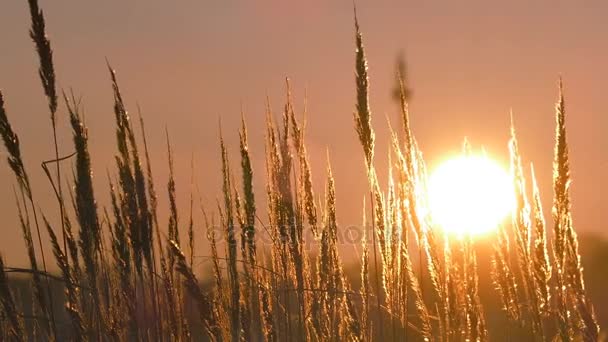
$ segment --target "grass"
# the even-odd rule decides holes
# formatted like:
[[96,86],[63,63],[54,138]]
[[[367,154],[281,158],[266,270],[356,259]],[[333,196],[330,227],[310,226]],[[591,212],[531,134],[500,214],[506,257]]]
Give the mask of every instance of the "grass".
[[[553,229],[548,232],[534,172],[531,168],[532,200],[527,199],[527,173],[523,169],[514,124],[510,139],[511,168],[517,201],[511,224],[499,228],[492,249],[492,277],[505,321],[502,330],[490,331],[480,294],[479,247],[472,238],[454,239],[433,228],[421,209],[425,206],[426,167],[409,122],[407,89],[401,71],[397,74],[402,123],[399,134],[393,132],[387,189],[381,189],[374,162],[375,137],[369,100],[368,68],[361,30],[355,14],[355,54],[356,94],[354,125],[361,144],[369,189],[369,210],[363,209],[364,224],[372,224],[362,241],[359,276],[349,277],[339,251],[335,180],[328,162],[324,200],[317,204],[303,125],[297,119],[288,81],[285,107],[279,123],[267,109],[265,174],[252,168],[245,116],[239,130],[240,171],[234,172],[221,132],[219,144],[221,159],[216,168],[222,173],[223,193],[216,209],[226,250],[222,254],[214,228],[215,216],[208,217],[209,208],[201,208],[209,234],[214,280],[202,284],[193,270],[196,239],[193,218],[193,193],[190,198],[189,220],[179,220],[171,146],[167,133],[170,177],[166,187],[170,210],[166,225],[157,213],[158,196],[153,179],[143,119],[139,120],[142,139],[138,139],[121,94],[115,71],[108,65],[113,92],[116,127],[116,167],[108,173],[109,206],[98,204],[93,186],[86,124],[82,119],[80,102],[73,96],[62,96],[73,132],[74,155],[60,157],[55,126],[56,115],[62,112],[55,81],[51,44],[46,36],[44,18],[36,0],[29,0],[32,23],[31,35],[40,61],[39,75],[49,106],[56,158],[43,164],[59,208],[60,224],[49,222],[37,204],[20,149],[19,138],[9,121],[8,108],[0,91],[0,133],[8,154],[8,164],[14,175],[15,198],[31,269],[21,271],[30,274],[33,291],[32,315],[27,315],[14,293],[4,260],[0,257],[0,340],[178,340],[203,339],[215,341],[265,340],[362,341],[372,340],[479,341],[502,338],[517,326],[528,340],[598,341],[599,327],[585,289],[577,237],[570,210],[570,183],[564,91],[560,80],[556,114],[554,165]],[[53,248],[53,256],[61,273],[59,277],[48,274],[41,230]],[[60,163],[70,158],[75,162],[70,189],[63,191]],[[318,243],[318,251],[306,252],[304,235],[309,228]],[[254,193],[253,181],[261,181],[265,176],[266,196]],[[51,296],[51,282],[61,285],[65,296]],[[273,243],[268,247],[255,245],[261,235],[267,235]],[[184,252],[179,235],[186,228],[188,253]],[[40,245],[40,253],[35,252],[33,229]],[[268,217],[260,218],[259,209],[265,204]],[[47,163],[57,166],[54,176],[46,167]]]

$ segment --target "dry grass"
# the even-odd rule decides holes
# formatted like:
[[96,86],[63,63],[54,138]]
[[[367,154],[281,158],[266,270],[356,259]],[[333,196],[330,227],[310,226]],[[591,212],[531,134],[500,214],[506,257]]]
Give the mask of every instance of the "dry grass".
[[[275,341],[284,340],[341,341],[396,340],[481,341],[503,336],[510,326],[520,326],[531,340],[599,340],[599,328],[585,290],[576,232],[570,210],[570,178],[563,89],[560,83],[556,114],[553,216],[554,225],[550,242],[533,169],[531,173],[532,201],[527,201],[526,178],[513,125],[510,143],[512,175],[518,203],[510,224],[500,227],[494,239],[492,276],[508,322],[503,331],[488,331],[479,289],[478,250],[472,238],[454,239],[435,229],[421,210],[425,205],[426,166],[410,126],[406,86],[401,72],[397,74],[402,122],[401,135],[393,132],[387,190],[380,186],[374,161],[375,137],[369,98],[368,67],[360,27],[355,15],[355,65],[356,83],[355,126],[363,151],[363,160],[369,186],[369,209],[363,209],[364,224],[371,222],[371,231],[365,230],[361,248],[360,284],[347,276],[338,248],[337,195],[328,156],[327,178],[322,205],[317,204],[305,139],[305,123],[298,122],[289,84],[282,119],[277,124],[268,108],[265,157],[267,220],[258,217],[261,196],[253,191],[254,176],[244,115],[239,133],[240,183],[236,180],[221,132],[220,146],[223,193],[217,209],[227,248],[223,254],[218,247],[213,215],[209,222],[206,209],[201,208],[211,243],[209,247],[214,279],[211,285],[201,283],[192,269],[196,241],[192,192],[186,225],[179,221],[171,146],[167,135],[170,177],[166,187],[170,211],[165,228],[157,214],[157,197],[143,123],[140,117],[145,166],[140,159],[140,148],[114,72],[109,66],[116,123],[116,168],[108,174],[110,208],[101,215],[93,187],[87,130],[79,103],[74,97],[63,96],[73,132],[74,154],[73,186],[70,190],[72,212],[64,204],[60,165],[54,121],[62,106],[58,105],[51,46],[45,32],[44,17],[35,0],[31,0],[32,35],[40,61],[40,78],[49,104],[55,140],[55,178],[46,170],[60,209],[62,243],[50,222],[42,218],[61,277],[48,275],[44,255],[34,249],[32,225],[43,247],[38,220],[39,209],[25,168],[17,135],[10,124],[4,100],[0,91],[0,131],[15,178],[17,207],[31,268],[35,316],[25,316],[21,304],[15,301],[4,263],[0,257],[0,340],[56,339],[69,340],[150,340]],[[307,228],[318,241],[319,250],[309,254],[304,248]],[[65,293],[63,299],[51,296],[50,281],[59,282]],[[187,229],[189,258],[181,251],[180,229]],[[256,246],[256,237],[266,235],[273,241],[269,248]],[[66,314],[56,315],[52,305],[61,301]],[[61,317],[68,317],[68,324],[57,332]],[[38,267],[38,253],[42,257],[43,271]],[[160,237],[163,230],[169,231],[167,240]],[[421,262],[418,271],[413,262]]]

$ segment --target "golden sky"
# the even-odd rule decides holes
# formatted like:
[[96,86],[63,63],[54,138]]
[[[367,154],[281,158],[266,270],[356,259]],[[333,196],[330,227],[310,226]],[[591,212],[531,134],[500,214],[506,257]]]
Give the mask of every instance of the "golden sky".
[[[158,192],[164,196],[167,173],[164,130],[167,125],[174,148],[181,216],[187,216],[191,155],[195,156],[197,175],[206,205],[213,206],[220,193],[218,130],[219,117],[236,169],[240,110],[243,103],[249,125],[259,199],[263,201],[263,133],[265,96],[269,97],[276,115],[284,104],[284,77],[290,77],[300,111],[305,88],[308,95],[307,139],[318,195],[323,193],[326,148],[330,153],[337,186],[339,220],[344,224],[360,223],[362,198],[366,192],[363,158],[352,121],[355,100],[354,77],[354,27],[351,1],[314,1],[289,4],[282,1],[107,0],[103,1],[41,0],[54,53],[59,87],[83,96],[100,207],[107,204],[106,169],[114,170],[114,121],[111,90],[105,58],[117,69],[119,81],[132,114],[139,102],[146,120]],[[547,215],[550,211],[552,153],[554,133],[554,103],[557,97],[557,77],[561,74],[565,81],[568,134],[571,151],[573,210],[578,231],[606,232],[608,177],[608,105],[605,81],[608,75],[608,2],[602,0],[584,1],[497,1],[398,1],[358,2],[358,11],[370,65],[371,103],[378,142],[376,152],[379,165],[386,167],[387,116],[396,124],[397,110],[390,96],[396,55],[404,50],[414,93],[411,105],[412,127],[430,167],[459,150],[465,135],[476,148],[485,147],[489,154],[505,162],[509,129],[509,111],[512,107],[525,164],[534,162]],[[22,141],[23,151],[42,210],[52,218],[57,209],[39,163],[53,156],[51,123],[37,75],[37,60],[28,33],[29,21],[26,1],[0,0],[0,81],[11,120]],[[0,249],[10,265],[23,264],[25,255],[12,194],[13,179],[5,162],[0,167]],[[67,116],[63,107],[60,116],[61,152],[72,152]]]

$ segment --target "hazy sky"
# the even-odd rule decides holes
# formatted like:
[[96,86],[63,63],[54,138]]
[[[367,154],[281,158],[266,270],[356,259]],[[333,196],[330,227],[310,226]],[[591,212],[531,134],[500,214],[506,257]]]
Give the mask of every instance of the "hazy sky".
[[[100,208],[107,203],[106,169],[114,172],[114,121],[111,90],[105,58],[117,69],[120,86],[132,113],[138,102],[144,111],[162,207],[166,207],[167,166],[164,130],[167,125],[174,148],[181,215],[185,217],[189,191],[190,159],[193,154],[205,205],[212,206],[220,193],[218,127],[220,117],[235,169],[237,165],[239,111],[242,103],[248,120],[259,197],[263,195],[263,140],[264,102],[267,94],[277,115],[284,104],[285,77],[291,77],[299,111],[302,107],[305,88],[308,96],[307,140],[318,194],[322,194],[328,148],[336,179],[339,221],[343,224],[360,223],[362,200],[366,190],[363,159],[352,121],[355,100],[354,77],[354,31],[352,1],[312,1],[289,4],[284,1],[209,1],[109,0],[103,1],[41,0],[54,52],[59,87],[74,90],[84,101]],[[397,109],[390,96],[397,52],[405,50],[414,96],[411,105],[412,127],[430,167],[458,151],[465,135],[476,148],[485,147],[489,154],[506,161],[510,108],[514,113],[525,164],[534,161],[547,215],[550,207],[554,111],[558,75],[563,75],[566,89],[568,135],[571,151],[574,222],[580,231],[606,231],[608,176],[608,106],[605,82],[608,75],[608,2],[602,0],[586,1],[404,1],[358,1],[358,11],[370,65],[371,103],[378,140],[376,155],[382,171],[386,168],[387,116],[397,125]],[[49,116],[37,74],[37,60],[28,33],[29,22],[27,1],[0,0],[0,88],[4,90],[9,116],[22,141],[23,151],[39,203],[46,215],[55,219],[57,210],[39,163],[54,156]],[[0,249],[10,265],[23,265],[25,255],[12,194],[13,178],[5,162],[0,165]],[[72,149],[65,109],[61,106],[60,119],[61,151],[67,155]]]

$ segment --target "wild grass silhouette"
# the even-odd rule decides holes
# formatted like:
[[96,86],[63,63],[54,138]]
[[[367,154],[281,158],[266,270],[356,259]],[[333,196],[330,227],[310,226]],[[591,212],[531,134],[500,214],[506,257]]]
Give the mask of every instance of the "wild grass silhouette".
[[[194,199],[190,200],[190,219],[179,218],[171,147],[167,133],[170,177],[166,188],[170,211],[167,223],[157,214],[158,193],[153,177],[143,120],[140,115],[140,138],[125,106],[115,71],[108,65],[113,93],[116,125],[116,166],[108,176],[108,188],[93,189],[91,158],[81,104],[72,95],[62,94],[73,132],[74,155],[59,156],[55,117],[61,112],[50,40],[46,37],[44,17],[36,0],[29,0],[32,23],[30,34],[40,61],[39,75],[49,106],[56,158],[43,164],[58,203],[60,224],[50,222],[38,206],[21,153],[19,137],[9,122],[8,107],[0,91],[0,133],[8,154],[8,164],[15,177],[15,199],[31,269],[23,270],[8,267],[0,256],[0,339],[8,341],[39,340],[170,340],[255,341],[259,340],[366,341],[370,340],[479,341],[509,338],[510,334],[529,340],[598,341],[600,331],[585,287],[577,237],[570,210],[570,181],[564,91],[560,80],[557,105],[554,162],[553,228],[546,225],[533,169],[528,172],[523,168],[514,124],[511,129],[510,162],[517,203],[510,224],[501,226],[494,237],[494,245],[483,251],[492,256],[492,280],[502,304],[503,328],[490,330],[480,290],[481,247],[469,236],[457,240],[435,229],[424,212],[426,173],[424,160],[409,123],[408,100],[410,92],[400,71],[397,75],[401,121],[400,134],[392,131],[388,187],[384,191],[378,181],[374,160],[375,137],[369,100],[368,68],[361,31],[355,14],[355,69],[356,95],[354,125],[362,147],[369,191],[363,226],[372,225],[361,243],[360,270],[347,270],[338,248],[339,225],[337,221],[335,181],[328,159],[323,203],[316,203],[303,125],[298,120],[288,82],[284,111],[277,123],[268,106],[265,143],[266,173],[252,169],[246,121],[243,117],[239,133],[240,171],[234,172],[221,133],[219,143],[223,196],[216,209],[226,250],[222,254],[215,228],[215,216],[207,216],[208,208],[201,208],[209,235],[213,280],[203,284],[193,270],[196,240],[192,216]],[[10,272],[28,273],[34,299],[28,312],[11,285]],[[74,163],[70,189],[63,189],[60,163],[70,158]],[[60,276],[49,274],[42,240],[50,242]],[[318,243],[318,251],[310,253],[304,248],[308,228]],[[97,204],[97,192],[106,190],[112,196],[109,206]],[[254,193],[253,183],[265,178],[266,196]],[[255,245],[261,234],[272,240],[270,247]],[[187,246],[181,244],[180,231],[187,230]],[[527,198],[528,173],[531,180],[532,199]],[[52,295],[53,287],[61,287],[64,296]],[[263,220],[258,213],[265,205],[268,216]],[[416,258],[424,268],[415,269]],[[420,282],[431,282],[426,290]],[[56,165],[54,175],[48,165]]]

